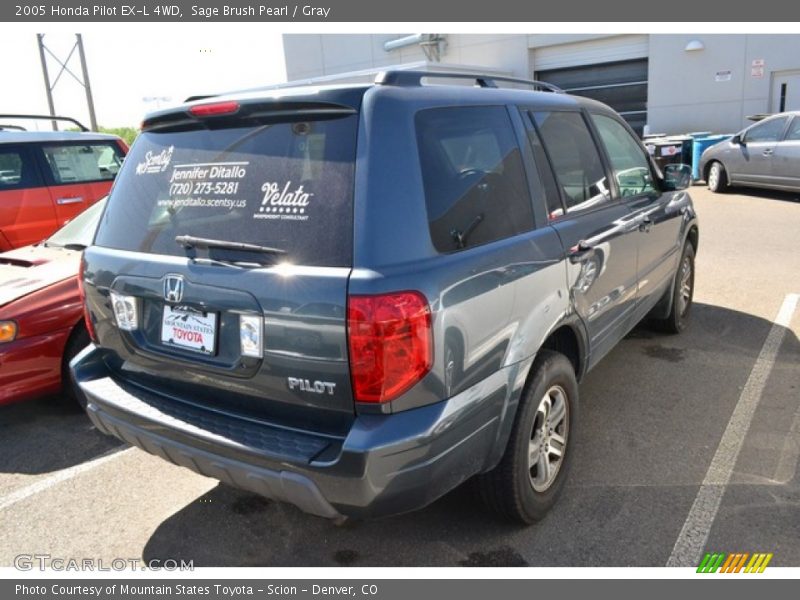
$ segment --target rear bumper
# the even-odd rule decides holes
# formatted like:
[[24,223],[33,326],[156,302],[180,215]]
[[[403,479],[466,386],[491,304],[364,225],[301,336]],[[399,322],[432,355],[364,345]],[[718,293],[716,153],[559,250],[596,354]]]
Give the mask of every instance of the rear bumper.
[[333,519],[344,517],[369,518],[401,513],[424,507],[475,474],[492,468],[502,454],[521,389],[519,372],[525,365],[516,365],[500,371],[454,398],[428,406],[389,415],[357,415],[346,437],[336,438],[284,429],[269,423],[250,420],[192,405],[187,399],[168,398],[114,378],[103,361],[103,351],[91,345],[72,362],[73,377],[87,398],[87,412],[98,429],[174,463],[255,493],[296,505],[305,512]]
[[70,331],[67,329],[51,333],[19,339],[0,346],[0,406],[46,394],[57,392],[61,386],[61,371],[63,350]]

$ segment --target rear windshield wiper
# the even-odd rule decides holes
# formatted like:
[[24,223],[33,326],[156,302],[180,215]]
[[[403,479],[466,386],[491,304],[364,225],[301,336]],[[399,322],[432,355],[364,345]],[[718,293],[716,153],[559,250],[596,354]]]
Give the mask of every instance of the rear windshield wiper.
[[86,249],[87,245],[79,243],[73,243],[59,244],[50,242],[46,240],[36,245],[41,245],[46,248],[62,248],[70,250],[82,251]]
[[458,249],[462,249],[466,247],[467,239],[474,230],[484,219],[483,213],[479,213],[473,220],[464,231],[457,229],[451,229],[450,234]]
[[264,266],[263,264],[256,262],[242,261],[222,259],[217,259],[201,257],[191,257],[190,259],[193,263],[207,265],[214,265],[237,268],[259,268]]
[[281,255],[286,254],[286,250],[261,245],[196,237],[188,235],[180,235],[175,237],[176,243],[187,249],[199,248],[204,249],[219,249],[237,251],[255,252],[265,254],[274,254]]

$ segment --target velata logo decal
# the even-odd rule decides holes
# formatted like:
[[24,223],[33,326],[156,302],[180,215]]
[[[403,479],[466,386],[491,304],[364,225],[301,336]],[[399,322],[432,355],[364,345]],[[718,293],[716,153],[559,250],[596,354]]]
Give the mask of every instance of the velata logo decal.
[[163,172],[169,166],[174,150],[174,146],[169,147],[156,154],[151,151],[149,151],[145,154],[144,161],[137,164],[136,169],[136,173],[139,175],[147,173],[156,173]]
[[302,184],[292,190],[292,182],[288,181],[282,188],[277,182],[265,182],[260,189],[264,194],[258,213],[253,218],[272,219],[286,219],[304,221],[309,218],[307,213],[310,202],[314,194],[305,191]]
[[703,559],[697,569],[696,573],[763,573],[769,563],[773,557],[773,553],[706,553]]

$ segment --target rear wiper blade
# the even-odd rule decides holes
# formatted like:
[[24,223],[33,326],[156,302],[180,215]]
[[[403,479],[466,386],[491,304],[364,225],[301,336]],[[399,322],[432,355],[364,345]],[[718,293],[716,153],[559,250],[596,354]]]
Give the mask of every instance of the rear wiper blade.
[[255,262],[241,261],[220,259],[216,259],[201,257],[193,257],[189,259],[194,263],[206,265],[214,265],[237,268],[260,268],[264,266],[263,264]]
[[175,242],[187,249],[197,248],[212,249],[221,249],[237,251],[246,251],[267,254],[276,254],[281,255],[286,254],[285,250],[261,245],[196,237],[188,235],[180,235],[175,237]]

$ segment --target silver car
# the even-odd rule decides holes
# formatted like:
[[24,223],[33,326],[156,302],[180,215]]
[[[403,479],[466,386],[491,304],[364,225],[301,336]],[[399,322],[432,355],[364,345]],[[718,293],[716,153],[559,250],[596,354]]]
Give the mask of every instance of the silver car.
[[800,191],[800,111],[777,114],[752,125],[731,138],[708,148],[701,157],[700,171],[712,192],[724,192],[731,186],[738,185],[792,191]]

